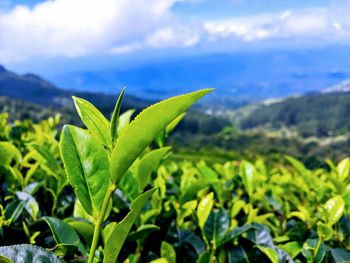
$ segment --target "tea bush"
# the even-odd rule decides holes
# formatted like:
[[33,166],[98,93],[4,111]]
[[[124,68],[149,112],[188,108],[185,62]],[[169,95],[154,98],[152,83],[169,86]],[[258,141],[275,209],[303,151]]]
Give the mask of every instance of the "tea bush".
[[155,263],[192,262],[204,263],[217,262],[350,262],[350,223],[348,218],[350,210],[350,159],[345,159],[336,165],[327,160],[328,168],[313,170],[306,169],[302,163],[289,156],[281,156],[281,161],[268,166],[262,158],[254,162],[239,160],[208,165],[205,161],[194,162],[185,160],[177,162],[171,161],[171,147],[166,146],[167,136],[184,117],[184,113],[193,103],[212,90],[203,90],[165,100],[149,107],[130,122],[131,111],[119,114],[124,91],[120,95],[111,119],[107,120],[103,114],[90,103],[80,98],[73,98],[79,115],[86,129],[68,125],[64,126],[61,133],[57,129],[59,117],[50,118],[36,125],[29,121],[8,123],[6,113],[0,115],[0,180],[1,184],[0,201],[0,262],[151,262]]

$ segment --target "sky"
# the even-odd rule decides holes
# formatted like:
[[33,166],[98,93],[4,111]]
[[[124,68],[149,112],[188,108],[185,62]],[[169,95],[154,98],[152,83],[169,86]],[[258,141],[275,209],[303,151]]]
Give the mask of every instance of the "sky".
[[350,0],[186,0],[4,0],[0,0],[0,63],[20,72],[33,71],[55,79],[55,76],[67,73],[88,70],[107,70],[113,68],[132,68],[141,63],[146,64],[159,59],[187,58],[220,53],[245,52],[254,52],[286,49],[290,50],[317,49],[326,47],[349,46],[350,39]]

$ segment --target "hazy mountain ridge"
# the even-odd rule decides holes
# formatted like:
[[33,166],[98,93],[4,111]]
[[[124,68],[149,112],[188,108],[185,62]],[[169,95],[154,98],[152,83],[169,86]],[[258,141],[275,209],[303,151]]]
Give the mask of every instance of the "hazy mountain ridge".
[[[112,94],[94,93],[63,90],[43,79],[39,76],[32,74],[19,75],[15,73],[8,71],[2,66],[0,69],[0,112],[10,112],[10,120],[31,118],[35,122],[53,115],[59,112],[63,118],[63,123],[79,123],[79,119],[75,112],[73,101],[71,97],[72,95],[86,99],[103,112],[106,117],[110,116],[114,108],[118,95]],[[194,109],[190,110],[188,114],[180,125],[180,129],[192,133],[203,132],[211,134],[219,131],[230,124],[227,120],[217,116],[210,116],[198,110],[202,106],[196,105]],[[141,99],[125,94],[122,105],[122,111],[129,109],[134,109],[138,111],[150,105],[151,101]]]
[[[31,102],[47,107],[60,108],[73,108],[73,103],[71,97],[73,95],[87,99],[99,107],[101,107],[103,111],[111,111],[117,98],[116,95],[109,95],[101,93],[80,92],[76,91],[60,89],[58,87],[37,75],[29,73],[24,75],[20,75],[6,70],[3,66],[0,66],[0,96],[5,96],[9,98]],[[126,94],[123,107],[128,108],[142,108],[150,104],[150,102],[145,100],[140,99],[127,95]]]
[[[304,137],[317,136],[326,136],[346,134],[350,132],[350,92],[341,92],[316,93],[302,96],[291,97],[272,103],[263,103],[255,104],[255,107],[245,108],[240,109],[240,111],[246,112],[245,116],[236,122],[238,126],[244,130],[251,129],[261,128],[269,130],[274,130],[287,128],[297,132]],[[233,119],[237,120],[237,113],[234,112]]]
[[210,54],[200,54],[193,56],[176,56],[165,59],[160,58],[144,62],[126,63],[110,60],[101,68],[93,68],[95,67],[70,69],[49,74],[48,78],[63,87],[71,87],[77,90],[102,91],[115,94],[115,86],[127,86],[133,94],[144,98],[155,99],[164,98],[202,88],[212,87],[217,89],[205,99],[213,104],[232,108],[245,103],[255,102],[270,98],[277,98],[310,92],[319,92],[328,87],[350,78],[350,48],[343,46],[332,46],[309,50],[305,48],[294,50],[283,49],[279,50],[263,50],[232,52],[225,52]]

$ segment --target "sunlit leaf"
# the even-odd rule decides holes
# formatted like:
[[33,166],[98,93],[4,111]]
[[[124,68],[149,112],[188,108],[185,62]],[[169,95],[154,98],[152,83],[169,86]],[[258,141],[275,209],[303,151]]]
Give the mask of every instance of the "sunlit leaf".
[[61,153],[68,179],[73,187],[78,198],[87,213],[96,217],[101,209],[102,205],[107,189],[109,182],[109,164],[107,152],[101,144],[90,134],[85,130],[72,126],[66,125],[63,129],[60,144]]
[[345,205],[344,199],[339,195],[337,195],[330,199],[326,202],[325,207],[327,214],[327,216],[328,224],[332,226],[333,225],[339,220],[342,215],[344,211]]
[[132,202],[130,207],[130,211],[126,217],[120,222],[114,226],[110,233],[106,243],[105,249],[105,253],[104,262],[107,263],[113,263],[115,262],[132,226],[146,203],[152,195],[156,189],[152,189],[142,194]]
[[212,91],[212,89],[206,89],[184,95],[171,98],[160,102],[151,106],[143,111],[126,127],[124,132],[119,137],[112,152],[110,172],[112,182],[118,183],[124,174],[141,153],[155,138],[159,133],[177,117],[188,109],[193,104],[203,96]]
[[213,197],[214,197],[213,193],[211,193],[207,195],[199,202],[197,210],[197,215],[200,227],[203,228],[212,209],[213,205]]
[[125,88],[124,87],[120,94],[117,101],[111,118],[110,129],[111,134],[111,138],[113,142],[117,139],[118,133],[117,131],[119,122],[119,117],[121,106],[121,105],[125,90]]
[[149,152],[144,155],[138,164],[136,171],[136,177],[138,184],[140,192],[141,191],[145,188],[150,181],[152,172],[156,171],[161,161],[164,157],[171,149],[171,147],[162,147],[164,148],[157,149]]
[[89,102],[83,99],[79,98],[73,96],[74,103],[78,113],[81,119],[85,125],[94,137],[100,141],[105,146],[110,148],[112,145],[112,140],[110,135],[109,122],[97,108]]

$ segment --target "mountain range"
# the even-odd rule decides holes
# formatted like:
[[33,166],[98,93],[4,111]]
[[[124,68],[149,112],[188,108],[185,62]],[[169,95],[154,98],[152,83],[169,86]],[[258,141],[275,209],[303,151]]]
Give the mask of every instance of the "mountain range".
[[[273,49],[236,51],[211,54],[196,54],[167,57],[146,58],[142,61],[135,61],[131,58],[125,61],[112,57],[106,57],[103,61],[90,59],[82,60],[75,59],[72,66],[57,62],[57,66],[50,60],[50,66],[35,67],[37,73],[62,87],[82,91],[99,91],[113,94],[117,92],[116,87],[126,86],[131,94],[144,99],[160,99],[198,89],[211,87],[217,89],[202,101],[222,106],[233,108],[244,104],[272,98],[277,98],[310,92],[317,92],[350,78],[350,48],[346,46],[321,47],[308,50],[307,48],[293,49],[288,48],[277,50]],[[29,65],[20,69],[21,73],[33,67]]]
[[[34,74],[26,74],[20,75],[7,70],[2,66],[0,66],[0,113],[5,111],[10,113],[11,120],[28,118],[37,121],[51,116],[58,112],[62,115],[64,123],[79,123],[75,110],[72,98],[73,95],[88,100],[98,108],[106,117],[110,116],[114,108],[118,96],[114,94],[106,94],[94,92],[85,92],[61,89],[41,77]],[[180,125],[180,129],[190,132],[197,132],[214,133],[219,131],[230,122],[220,117],[207,115],[200,110],[202,106],[198,105],[189,111],[188,115]],[[137,112],[150,105],[152,101],[137,98],[129,95],[125,95],[123,101],[121,110],[135,109]]]
[[[85,92],[61,89],[37,75],[33,74],[28,74],[20,75],[10,71],[6,70],[4,66],[0,66],[0,96],[4,96],[9,98],[27,101],[33,103],[48,107],[57,108],[64,108],[73,109],[73,103],[71,97],[73,95],[86,99],[90,101],[105,112],[110,112],[113,110],[113,106],[117,98],[109,94]],[[150,104],[151,102],[126,95],[123,104],[123,108],[142,108]]]
[[[228,119],[237,127],[243,130],[249,130],[259,128],[267,130],[276,130],[286,128],[296,131],[304,137],[337,135],[350,132],[350,101],[349,82],[348,80],[319,92],[311,92],[301,95],[268,100],[254,101],[237,109],[229,105],[229,98],[217,91],[216,100],[219,104],[208,101],[204,101],[198,106],[196,111],[191,111],[189,115],[181,125],[186,131],[198,131],[214,133],[229,125]],[[67,90],[62,89],[35,74],[26,74],[20,75],[7,70],[0,65],[0,96],[7,97],[0,100],[1,104],[0,110],[9,112],[18,118],[22,116],[37,120],[51,115],[57,112],[63,113],[67,120],[71,120],[71,116],[74,116],[74,107],[71,97],[73,95],[87,99],[99,108],[108,117],[113,110],[117,95]],[[151,101],[126,95],[124,100],[122,110],[133,108],[139,110],[149,105]],[[29,115],[31,111],[36,113]]]

